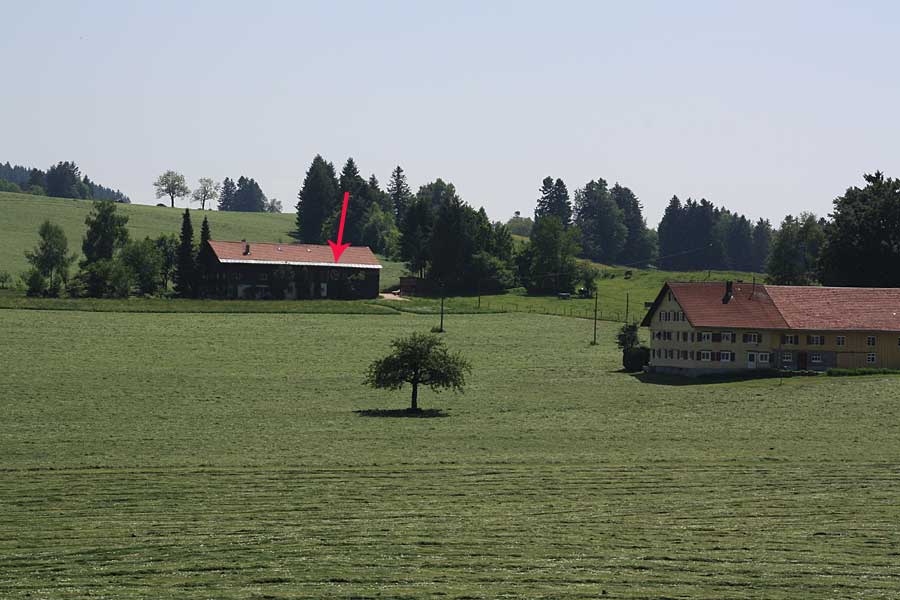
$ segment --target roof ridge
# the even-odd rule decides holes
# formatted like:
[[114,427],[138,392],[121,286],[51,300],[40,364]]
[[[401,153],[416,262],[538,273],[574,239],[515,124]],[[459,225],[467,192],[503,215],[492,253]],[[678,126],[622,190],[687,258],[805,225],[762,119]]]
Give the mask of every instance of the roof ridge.
[[778,313],[782,320],[788,328],[793,328],[792,324],[788,320],[779,306],[777,301],[769,293],[767,284],[759,284],[765,291],[766,295],[772,303],[777,313]]

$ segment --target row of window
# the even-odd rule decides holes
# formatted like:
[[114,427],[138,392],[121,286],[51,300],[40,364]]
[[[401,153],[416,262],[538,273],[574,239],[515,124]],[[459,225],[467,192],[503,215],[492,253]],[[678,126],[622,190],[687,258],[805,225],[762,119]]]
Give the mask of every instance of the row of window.
[[684,312],[678,311],[661,311],[657,314],[660,316],[658,320],[662,322],[675,321],[686,321],[685,317]]
[[[652,349],[652,358],[675,360],[697,360],[707,362],[735,362],[737,353],[729,351],[719,351],[703,350],[699,351],[675,349]],[[771,356],[769,352],[748,353],[748,360],[752,362],[754,358],[759,364],[769,364]],[[821,352],[809,352],[809,363],[820,364],[824,361]],[[794,361],[793,352],[782,352],[781,357],[782,365],[792,365]],[[875,364],[877,360],[877,353],[871,352],[866,355],[866,364]]]
[[[675,349],[653,349],[652,354],[653,358],[676,360],[697,360],[709,362],[736,362],[736,353],[729,351],[719,351],[703,350],[699,351]],[[760,357],[765,356],[764,363],[769,361],[769,353],[759,353]]]
[[[735,343],[737,338],[735,332],[675,332],[658,330],[653,334],[654,339],[666,341],[698,342],[717,343]],[[744,332],[741,340],[745,344],[758,344],[762,342],[763,338],[761,334],[756,332]],[[781,345],[800,345],[800,336],[796,334],[781,334]],[[807,335],[806,343],[810,346],[821,346],[826,344],[826,335]],[[846,336],[839,335],[835,337],[835,346],[846,346]],[[866,345],[870,347],[876,346],[877,340],[876,336],[867,336]],[[897,344],[900,345],[900,337]]]
[[[800,336],[796,334],[783,334],[781,337],[782,344],[789,345],[800,345]],[[826,345],[826,336],[822,335],[807,335],[807,345]],[[839,335],[834,337],[836,346],[846,346],[846,336]],[[877,340],[877,336],[866,336],[866,345],[872,347],[876,346]],[[900,345],[900,338],[898,338],[898,345]]]
[[[733,332],[689,332],[685,331],[677,332],[657,330],[654,334],[654,339],[669,341],[677,341],[687,342],[728,343],[733,343],[737,341],[737,335]],[[746,344],[758,344],[762,342],[762,334],[755,332],[746,332],[742,334],[742,342]]]

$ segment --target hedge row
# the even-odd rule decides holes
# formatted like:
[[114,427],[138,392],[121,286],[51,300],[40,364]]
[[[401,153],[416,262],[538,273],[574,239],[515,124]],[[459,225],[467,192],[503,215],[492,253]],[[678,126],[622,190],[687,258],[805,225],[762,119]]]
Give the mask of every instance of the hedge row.
[[853,369],[841,368],[832,368],[827,371],[828,376],[855,376],[870,375],[893,374],[900,374],[900,369],[878,368],[857,368]]

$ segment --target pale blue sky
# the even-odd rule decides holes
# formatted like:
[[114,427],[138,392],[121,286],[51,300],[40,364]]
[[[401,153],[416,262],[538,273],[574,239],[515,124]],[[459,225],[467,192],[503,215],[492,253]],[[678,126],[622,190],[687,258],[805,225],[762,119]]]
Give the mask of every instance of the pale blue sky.
[[702,197],[744,213],[779,220],[788,212],[828,213],[833,198],[875,168],[900,177],[900,87],[896,68],[900,50],[900,7],[897,3],[805,2],[240,2],[0,2],[2,70],[0,160],[44,167],[59,160],[75,160],[93,179],[123,190],[136,202],[154,203],[152,180],[170,167],[184,173],[192,186],[199,177],[252,176],[291,212],[303,173],[316,152],[340,166],[352,155],[365,175],[373,173],[384,183],[395,164],[402,164],[414,188],[439,176],[454,183],[465,200],[504,220],[516,209],[530,215],[543,176],[563,177],[571,191],[597,176],[631,187],[643,202],[650,226],[655,226],[671,195]]

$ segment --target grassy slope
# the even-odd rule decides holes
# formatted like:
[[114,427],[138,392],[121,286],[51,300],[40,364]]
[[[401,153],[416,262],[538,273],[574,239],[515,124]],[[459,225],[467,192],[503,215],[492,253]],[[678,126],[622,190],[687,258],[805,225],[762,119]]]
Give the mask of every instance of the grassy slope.
[[619,373],[611,323],[601,325],[602,346],[589,347],[590,324],[579,320],[516,314],[451,316],[445,340],[474,361],[470,387],[464,396],[421,394],[424,407],[443,407],[449,417],[429,419],[369,418],[354,410],[405,406],[407,392],[372,392],[359,385],[363,369],[397,333],[430,328],[434,318],[404,314],[389,318],[355,315],[165,315],[3,310],[0,315],[7,361],[0,371],[0,457],[0,597],[275,598],[464,596],[658,598],[898,598],[897,556],[900,516],[896,426],[900,377],[766,379],[727,384],[663,385]]
[[[79,253],[85,227],[84,222],[92,203],[80,200],[41,197],[0,192],[0,265],[0,271],[6,271],[15,277],[27,267],[23,251],[32,249],[38,241],[37,229],[46,218],[63,227],[68,238],[70,249]],[[295,217],[294,213],[280,214],[192,211],[195,233],[198,237],[202,215],[208,217],[214,239],[237,240],[243,239],[262,242],[291,242],[290,233],[295,230]],[[183,210],[141,205],[119,205],[120,210],[129,217],[129,229],[133,238],[155,237],[163,233],[179,233]],[[398,282],[402,266],[388,261],[382,274],[382,286]]]

